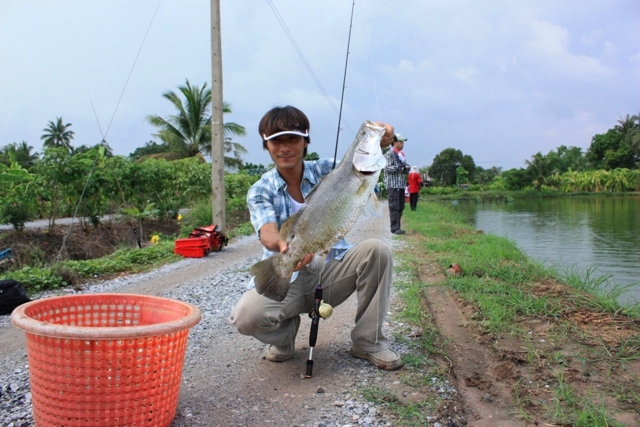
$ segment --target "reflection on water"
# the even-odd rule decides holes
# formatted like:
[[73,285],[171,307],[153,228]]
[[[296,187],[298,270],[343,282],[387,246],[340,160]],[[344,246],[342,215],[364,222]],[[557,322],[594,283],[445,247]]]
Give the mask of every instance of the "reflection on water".
[[597,276],[611,275],[617,285],[634,285],[623,300],[640,300],[640,197],[596,197],[590,198],[576,197],[574,198],[516,200],[511,203],[466,203],[458,203],[457,208],[468,214],[470,221],[476,228],[511,239],[528,255],[545,264],[559,267],[559,271],[574,266],[581,271],[595,267]]

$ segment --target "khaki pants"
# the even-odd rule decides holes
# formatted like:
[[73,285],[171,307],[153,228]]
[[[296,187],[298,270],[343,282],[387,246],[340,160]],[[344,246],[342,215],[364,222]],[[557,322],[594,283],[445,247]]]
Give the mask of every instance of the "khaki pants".
[[[387,348],[387,339],[383,336],[381,328],[388,308],[389,292],[392,279],[393,261],[390,247],[378,239],[369,239],[349,249],[341,260],[332,260],[325,267],[321,275],[324,301],[336,308],[355,291],[357,295],[358,306],[355,318],[355,326],[351,333],[352,342],[360,349],[369,352],[376,352]],[[296,326],[292,318],[311,312],[314,306],[315,289],[320,279],[319,275],[307,273],[306,268],[300,271],[296,280],[292,284],[284,301],[277,302],[258,294],[255,289],[246,291],[232,310],[230,321],[241,334],[253,336],[264,343],[283,347],[295,340]]]

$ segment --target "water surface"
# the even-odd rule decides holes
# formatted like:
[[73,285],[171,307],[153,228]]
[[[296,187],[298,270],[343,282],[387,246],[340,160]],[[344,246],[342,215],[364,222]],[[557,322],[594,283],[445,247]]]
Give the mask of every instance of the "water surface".
[[525,253],[548,266],[556,266],[561,271],[568,268],[576,268],[583,272],[588,268],[596,268],[596,276],[611,275],[614,282],[620,285],[633,285],[632,289],[623,297],[623,301],[640,300],[640,197],[568,197],[556,199],[522,199],[507,203],[503,202],[483,203],[459,202],[456,207],[466,213],[472,225],[487,232],[506,237],[515,242]]

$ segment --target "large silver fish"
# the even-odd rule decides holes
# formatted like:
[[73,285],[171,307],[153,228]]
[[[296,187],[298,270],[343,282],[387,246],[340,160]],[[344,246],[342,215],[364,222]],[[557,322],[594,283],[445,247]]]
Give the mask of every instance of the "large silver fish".
[[339,165],[318,183],[307,196],[304,207],[285,221],[280,227],[279,236],[288,243],[288,250],[284,253],[279,253],[257,263],[251,267],[250,274],[254,276],[255,287],[258,293],[276,301],[284,300],[288,292],[295,266],[309,253],[314,253],[318,256],[326,255],[335,244],[349,232],[367,204],[371,203],[371,209],[377,209],[377,200],[374,191],[380,172],[387,165],[379,144],[386,129],[366,120],[360,128],[354,141]]

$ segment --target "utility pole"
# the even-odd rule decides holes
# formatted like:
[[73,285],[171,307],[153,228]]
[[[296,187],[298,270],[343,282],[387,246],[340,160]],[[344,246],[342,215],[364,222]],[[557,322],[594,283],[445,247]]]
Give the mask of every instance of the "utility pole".
[[223,232],[226,227],[225,212],[224,154],[223,92],[220,15],[220,0],[210,0],[211,16],[211,48],[212,70],[212,105],[211,128],[212,139],[211,144],[212,176],[212,212],[214,224],[218,225]]

